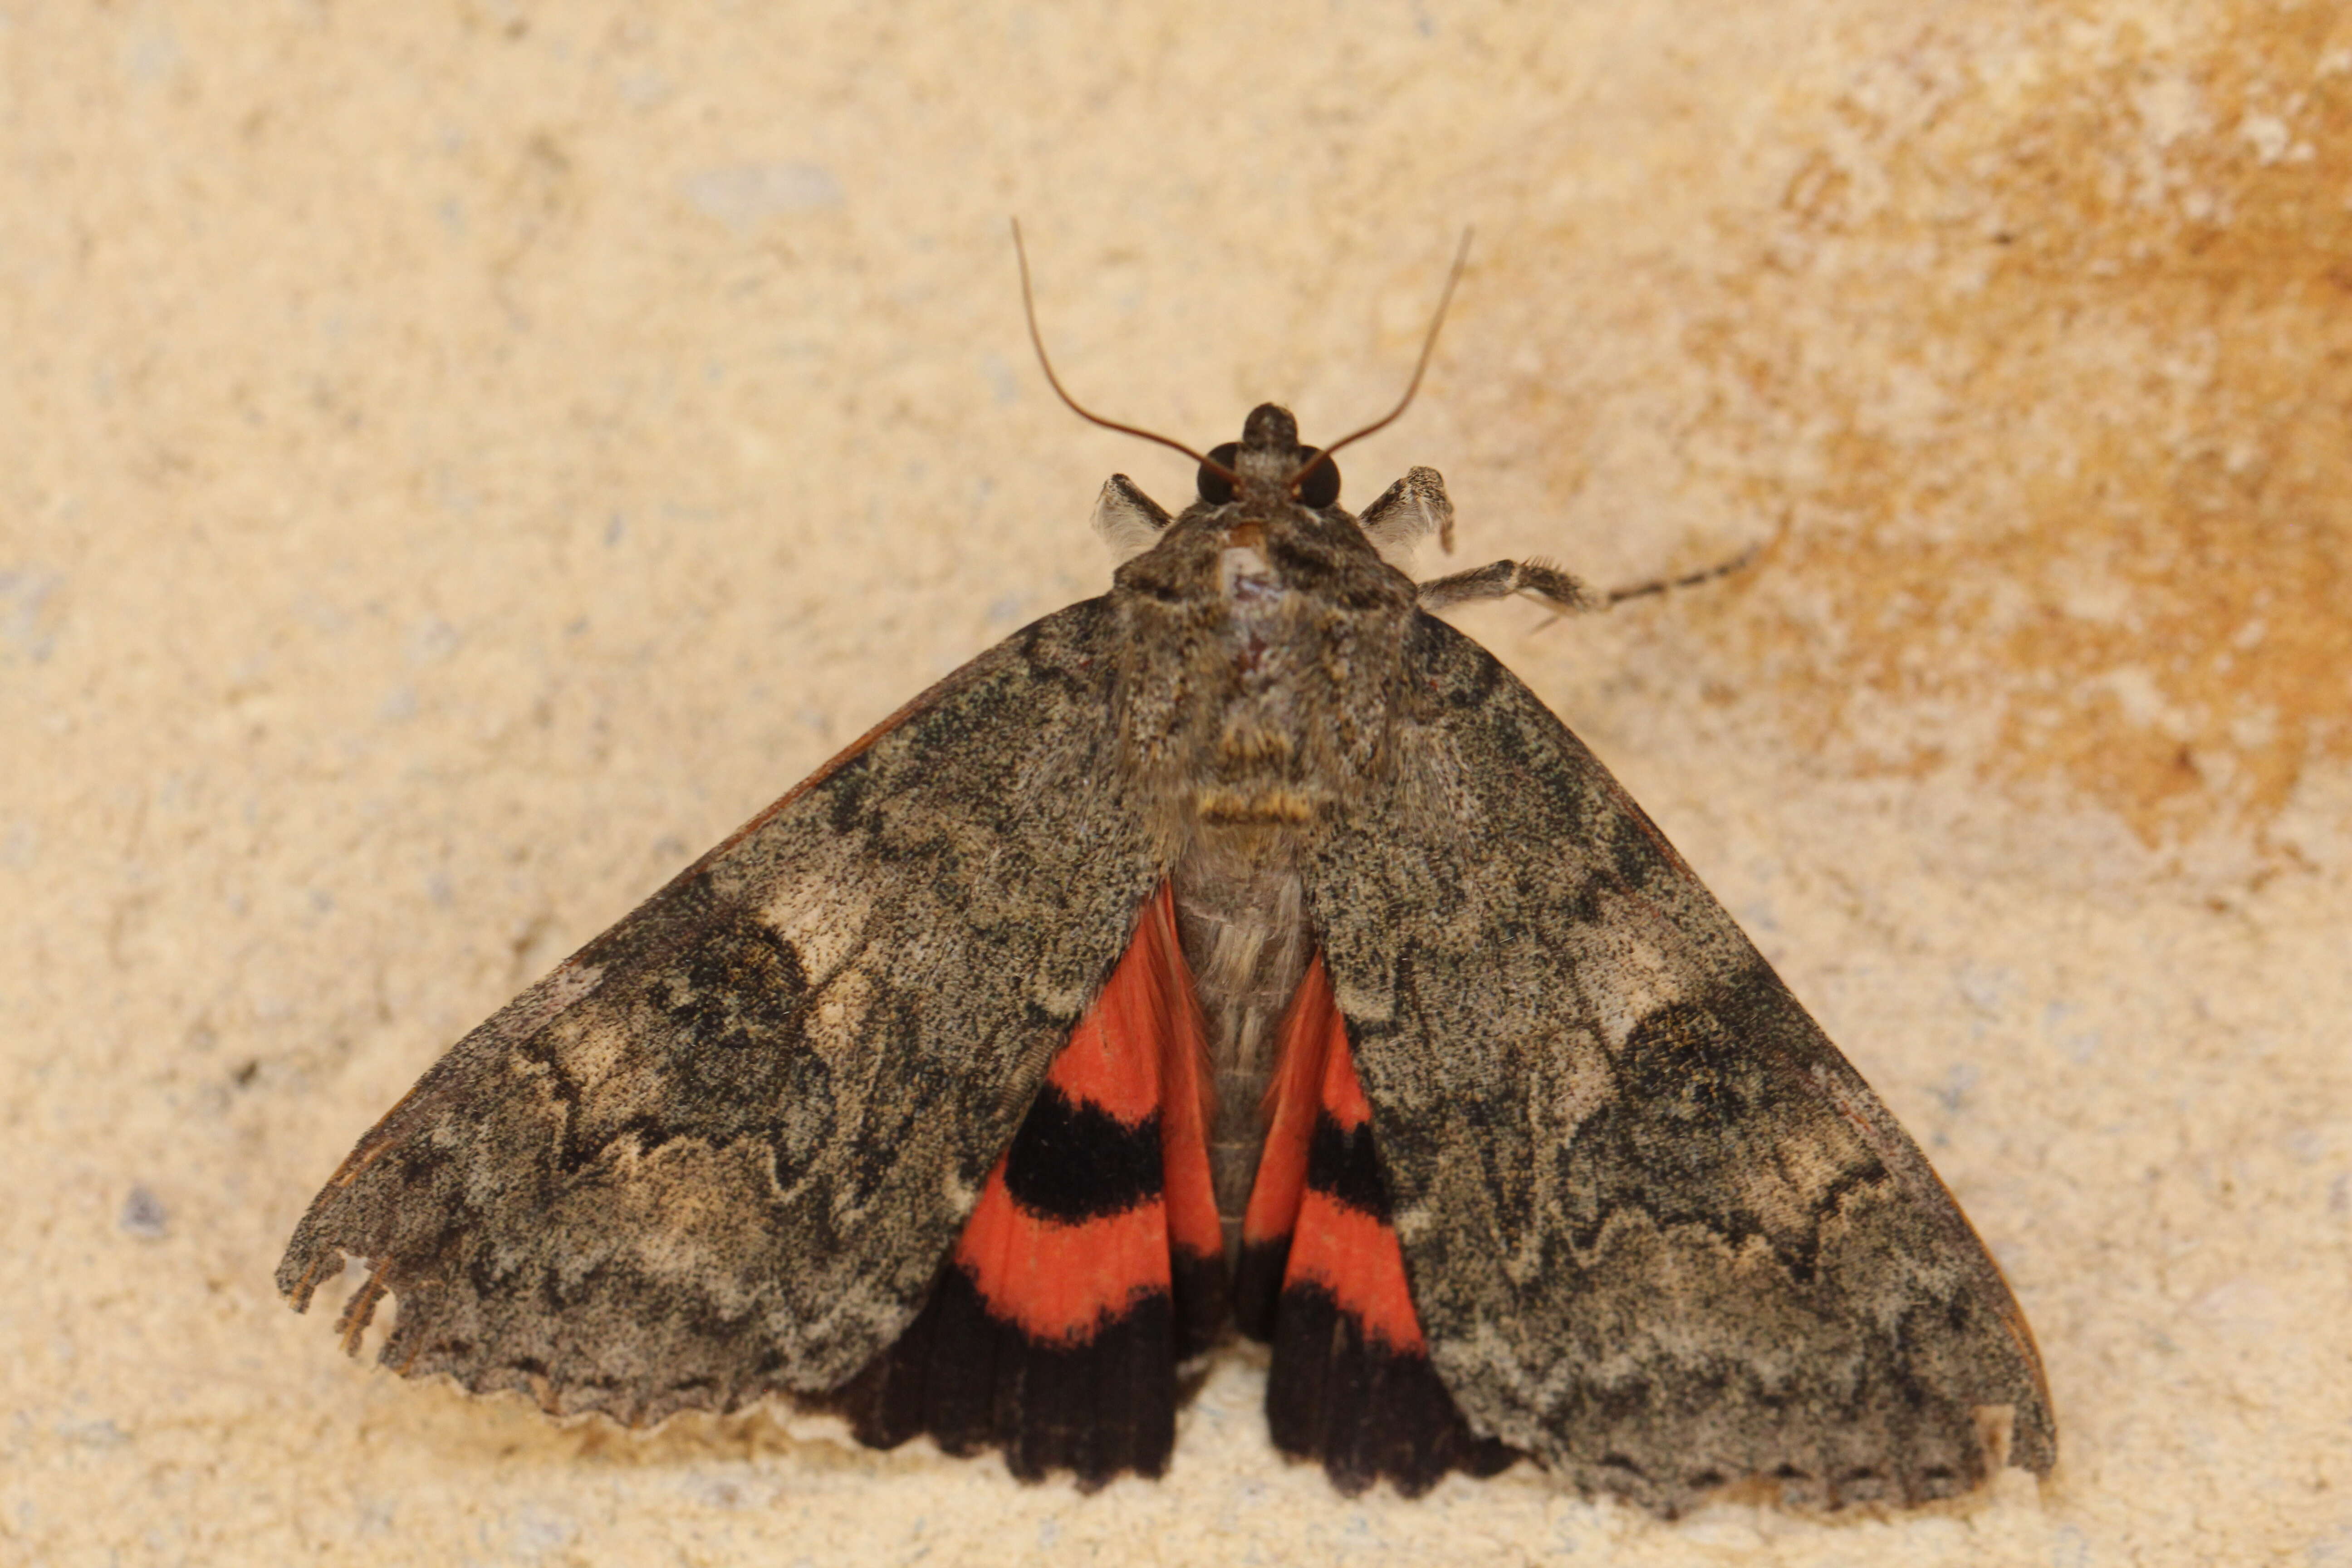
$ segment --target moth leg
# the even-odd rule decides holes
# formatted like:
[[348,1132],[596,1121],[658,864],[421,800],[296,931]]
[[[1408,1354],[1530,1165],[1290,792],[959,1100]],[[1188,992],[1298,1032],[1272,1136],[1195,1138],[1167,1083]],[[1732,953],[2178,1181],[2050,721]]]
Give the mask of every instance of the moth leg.
[[1592,613],[1633,599],[1702,584],[1742,570],[1758,559],[1763,546],[1754,544],[1729,560],[1680,576],[1654,579],[1601,592],[1564,571],[1538,559],[1524,563],[1506,561],[1421,584],[1418,602],[1423,609],[1433,611],[1471,600],[1507,596],[1524,592],[1539,597],[1562,613]]
[[1762,549],[1761,543],[1750,545],[1736,556],[1708,567],[1671,578],[1660,578],[1609,590],[1605,604],[1612,605],[1634,598],[1658,595],[1710,582],[1745,569],[1758,558]]
[[1115,563],[1121,563],[1150,548],[1171,521],[1171,515],[1123,474],[1115,474],[1107,481],[1098,495],[1092,521],[1093,529],[1111,551]]
[[1423,610],[1434,612],[1465,602],[1509,596],[1520,593],[1528,593],[1563,613],[1588,613],[1606,608],[1613,601],[1564,570],[1538,559],[1523,563],[1507,560],[1427,582],[1419,586],[1418,604]]
[[1437,469],[1415,466],[1367,507],[1357,523],[1385,561],[1401,565],[1421,542],[1434,532],[1444,552],[1453,551],[1454,510]]

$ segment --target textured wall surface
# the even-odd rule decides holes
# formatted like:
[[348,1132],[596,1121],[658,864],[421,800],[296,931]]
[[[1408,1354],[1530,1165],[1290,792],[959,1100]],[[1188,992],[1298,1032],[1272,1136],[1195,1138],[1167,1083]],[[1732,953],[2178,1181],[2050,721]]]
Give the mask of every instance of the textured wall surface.
[[[42,1563],[1756,1562],[1791,1563],[2352,1562],[2352,14],[2339,5],[1818,4],[999,5],[120,3],[0,9],[0,1561]],[[1171,1478],[1084,1496],[921,1449],[875,1457],[785,1418],[683,1419],[643,1438],[389,1377],[278,1303],[268,1273],[299,1209],[358,1133],[455,1037],[897,702],[1011,628],[1106,583],[1087,508],[1115,468],[1178,500],[1185,465],[1072,420],[1029,363],[1003,221],[1024,216],[1064,377],[1108,412],[1212,444],[1269,397],[1325,439],[1394,395],[1459,226],[1478,225],[1477,255],[1421,405],[1346,464],[1359,503],[1411,462],[1442,468],[1462,512],[1461,562],[1542,552],[1611,583],[1766,548],[1738,579],[1575,624],[1514,603],[1461,614],[1624,778],[1920,1140],[2001,1261],[2040,1335],[2062,1426],[2058,1472],[1916,1514],[1814,1519],[1725,1502],[1674,1526],[1561,1495],[1531,1473],[1349,1502],[1267,1449],[1251,1368],[1222,1366],[1183,1425]]]

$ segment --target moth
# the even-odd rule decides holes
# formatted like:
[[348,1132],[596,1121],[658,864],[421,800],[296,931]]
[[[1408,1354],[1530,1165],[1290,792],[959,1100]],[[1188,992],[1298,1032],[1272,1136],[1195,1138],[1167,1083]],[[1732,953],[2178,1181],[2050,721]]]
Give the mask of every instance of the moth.
[[863,1443],[1000,1451],[1017,1477],[1160,1475],[1202,1358],[1235,1333],[1267,1344],[1271,1437],[1352,1494],[1383,1479],[1406,1495],[1529,1458],[1573,1488],[1673,1515],[1721,1486],[1756,1483],[1802,1507],[1960,1494],[2005,1464],[2047,1473],[2056,1439],[2038,1351],[2002,1277],[1927,1160],[1636,804],[1531,691],[1435,609],[1515,592],[1580,610],[1601,598],[1557,567],[1509,562],[1418,584],[1394,563],[1454,517],[1440,475],[1416,467],[1357,515],[1341,506],[1335,452],[1302,445],[1289,412],[1263,405],[1234,442],[1195,458],[1199,496],[1172,517],[1122,475],[1102,489],[1095,523],[1125,557],[1108,591],[1019,630],[893,714],[457,1044],[358,1144],[299,1222],[277,1276],[297,1310],[352,1256],[367,1261],[340,1325],[352,1352],[387,1292],[399,1300],[383,1363],[635,1426],[773,1398],[843,1415]]

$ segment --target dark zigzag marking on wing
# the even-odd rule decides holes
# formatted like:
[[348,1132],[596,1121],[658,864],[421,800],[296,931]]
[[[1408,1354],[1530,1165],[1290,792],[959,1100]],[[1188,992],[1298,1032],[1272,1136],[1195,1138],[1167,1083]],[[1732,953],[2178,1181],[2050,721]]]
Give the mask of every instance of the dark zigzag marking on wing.
[[[666,1080],[697,1108],[734,1108],[734,1117],[715,1126],[706,1109],[684,1117],[650,1110],[595,1123],[600,1098],[564,1068],[561,1037],[544,1031],[514,1047],[544,1075],[542,1091],[562,1107],[553,1165],[564,1177],[577,1177],[619,1145],[648,1154],[681,1134],[717,1148],[752,1139],[769,1145],[774,1179],[780,1190],[798,1181],[819,1149],[806,1129],[824,1123],[814,1111],[833,1102],[832,1065],[824,1053],[791,1047],[805,1044],[804,1021],[833,977],[812,983],[798,952],[753,911],[722,910],[706,887],[688,886],[711,933],[697,945],[683,971],[664,966],[669,955],[656,951],[654,963],[621,962],[597,990],[609,1004],[649,1008],[668,1026],[647,1033],[640,1048],[657,1052]],[[790,1117],[758,1113],[755,1107],[792,1107]]]
[[[1793,1281],[1809,1284],[1815,1279],[1826,1226],[1852,1193],[1878,1188],[1889,1176],[1876,1159],[1860,1159],[1822,1187],[1803,1226],[1774,1225],[1748,1209],[1680,1203],[1677,1194],[1737,1189],[1729,1167],[1744,1161],[1777,1161],[1779,1150],[1758,1150],[1727,1135],[1739,1129],[1769,1125],[1783,1108],[1802,1109],[1814,1099],[1809,1087],[1790,1085],[1742,1043],[1737,989],[1706,1005],[1675,1002],[1639,1020],[1613,1058],[1619,1090],[1556,1155],[1580,1191],[1594,1194],[1591,1212],[1567,1231],[1574,1247],[1593,1248],[1621,1204],[1631,1201],[1662,1226],[1703,1226],[1736,1250],[1754,1238],[1764,1241]],[[1622,1174],[1614,1190],[1591,1173],[1601,1165],[1620,1173],[1642,1172],[1639,1192],[1624,1191]]]

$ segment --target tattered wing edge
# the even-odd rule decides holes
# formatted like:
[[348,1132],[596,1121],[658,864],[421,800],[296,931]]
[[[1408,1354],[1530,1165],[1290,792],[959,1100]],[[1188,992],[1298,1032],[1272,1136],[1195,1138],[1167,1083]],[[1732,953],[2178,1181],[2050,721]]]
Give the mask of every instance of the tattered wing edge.
[[[582,960],[603,936],[704,869],[898,729],[985,676],[987,650],[983,649],[891,712],[646,897],[451,1047],[361,1138],[304,1210],[273,1277],[276,1288],[295,1312],[306,1314],[320,1282],[340,1273],[353,1256],[338,1244],[311,1237],[333,1190],[348,1186],[431,1106],[455,1073],[450,1065],[469,1043],[483,1052],[526,1037],[592,992],[603,978],[601,969]],[[384,1289],[362,1286],[338,1323],[347,1354],[357,1355],[362,1336]]]

